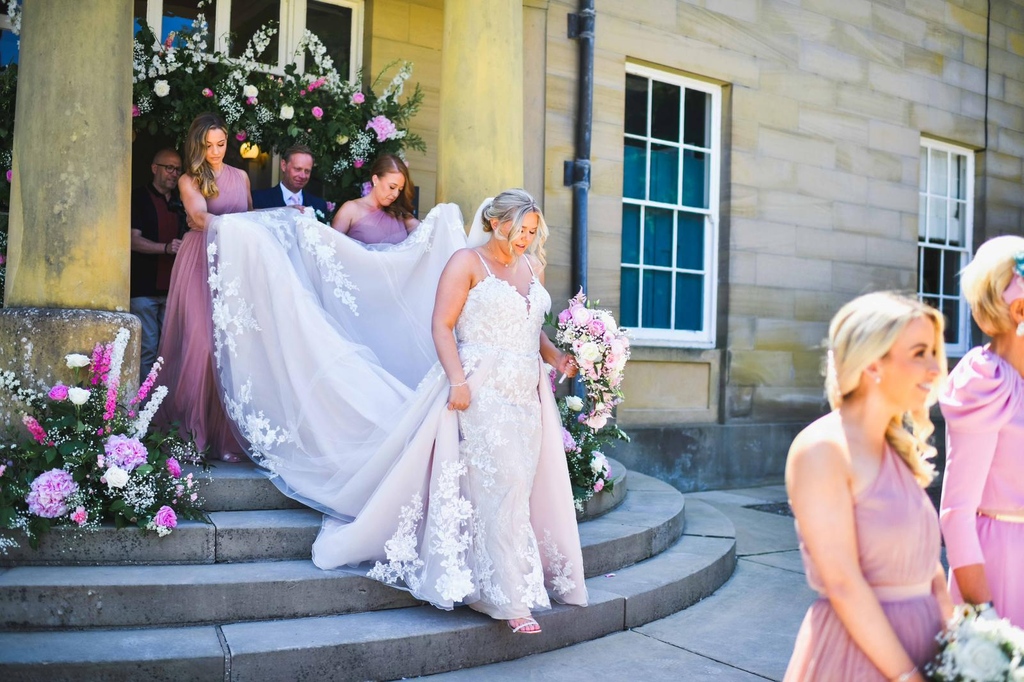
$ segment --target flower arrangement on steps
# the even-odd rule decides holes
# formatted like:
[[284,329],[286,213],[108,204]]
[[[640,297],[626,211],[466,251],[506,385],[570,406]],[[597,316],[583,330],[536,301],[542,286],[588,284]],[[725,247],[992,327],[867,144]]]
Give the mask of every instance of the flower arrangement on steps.
[[[160,42],[145,22],[135,38],[133,50],[133,127],[136,132],[159,133],[183,141],[189,126],[197,114],[210,110],[222,116],[238,143],[254,144],[266,151],[281,151],[294,144],[306,144],[314,153],[317,174],[325,183],[325,195],[338,203],[361,194],[372,160],[382,153],[403,153],[405,149],[426,150],[421,138],[408,130],[408,124],[424,97],[419,86],[402,102],[405,83],[411,75],[411,64],[394,62],[386,66],[368,88],[361,87],[362,73],[352,82],[341,78],[319,37],[306,29],[292,61],[278,73],[259,61],[277,30],[273,25],[263,25],[249,40],[241,56],[234,58],[219,51],[209,53],[210,32],[204,15],[199,13],[189,29]],[[397,72],[379,94],[382,78],[397,67]],[[305,73],[298,73],[297,61],[308,51]]]
[[[628,436],[617,426],[609,423],[614,409],[624,398],[621,388],[624,369],[629,356],[629,340],[627,334],[619,327],[609,311],[594,307],[581,290],[551,324],[556,327],[556,344],[574,357],[579,370],[579,378],[585,388],[585,398],[574,395],[563,397],[558,402],[563,429],[563,446],[566,454],[576,509],[582,512],[586,502],[599,492],[611,492],[614,485],[610,465],[602,450],[613,440],[629,441]],[[555,378],[552,373],[552,385],[555,389]]]
[[[96,345],[90,357],[72,352],[64,360],[75,376],[74,386],[58,383],[44,392],[36,391],[9,371],[0,373],[0,386],[24,407],[22,430],[11,427],[0,443],[0,530],[22,531],[34,548],[52,526],[71,526],[88,532],[107,522],[119,528],[132,525],[166,536],[176,527],[178,518],[202,520],[200,482],[194,473],[183,473],[183,467],[205,466],[194,444],[172,433],[150,427],[151,422],[167,392],[166,386],[155,386],[160,367],[159,359],[135,395],[123,396],[119,380],[130,332],[121,327],[112,343]],[[0,533],[0,555],[18,544],[12,533]]]

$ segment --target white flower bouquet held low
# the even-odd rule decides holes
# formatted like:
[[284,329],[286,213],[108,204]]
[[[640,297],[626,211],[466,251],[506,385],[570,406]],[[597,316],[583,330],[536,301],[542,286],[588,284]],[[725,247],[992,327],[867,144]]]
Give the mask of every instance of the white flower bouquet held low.
[[941,649],[935,658],[925,666],[924,673],[934,682],[1024,682],[1024,631],[1014,626],[1006,619],[990,618],[981,615],[981,608],[966,604],[957,608],[954,616],[947,629],[936,637]]
[[167,536],[177,524],[178,518],[203,519],[198,478],[192,473],[182,473],[183,465],[203,465],[194,444],[179,437],[176,432],[164,433],[149,426],[168,390],[165,386],[154,387],[162,363],[159,359],[137,392],[130,396],[122,396],[119,379],[130,332],[122,327],[113,343],[97,344],[91,356],[70,353],[65,359],[66,366],[73,370],[77,386],[55,385],[42,392],[36,391],[9,372],[0,372],[0,387],[24,406],[20,429],[11,428],[5,438],[0,436],[0,555],[19,543],[9,531],[24,532],[33,548],[52,526],[69,526],[86,531],[96,529],[101,523],[111,522],[117,527],[133,525]]

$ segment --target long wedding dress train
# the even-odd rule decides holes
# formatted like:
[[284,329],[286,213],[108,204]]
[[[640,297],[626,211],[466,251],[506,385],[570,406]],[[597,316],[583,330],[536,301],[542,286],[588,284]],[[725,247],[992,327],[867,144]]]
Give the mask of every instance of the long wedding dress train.
[[222,216],[211,224],[208,245],[216,359],[226,410],[250,444],[249,453],[283,492],[326,514],[313,550],[313,561],[322,568],[359,567],[371,577],[403,588],[443,609],[463,602],[497,618],[516,618],[549,606],[548,594],[563,603],[586,604],[582,559],[556,404],[539,356],[539,333],[551,299],[536,279],[526,298],[492,275],[471,290],[455,330],[474,401],[462,414],[446,409],[448,384],[432,345],[430,322],[437,279],[452,252],[467,245],[461,215],[455,205],[439,205],[407,239],[399,244],[363,245],[292,209]]

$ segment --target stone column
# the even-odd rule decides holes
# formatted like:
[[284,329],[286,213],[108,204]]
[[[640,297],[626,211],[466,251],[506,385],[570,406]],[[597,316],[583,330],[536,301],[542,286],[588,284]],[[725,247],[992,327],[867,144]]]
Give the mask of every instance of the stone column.
[[444,8],[444,29],[442,55],[438,152],[438,201],[458,203],[468,221],[481,199],[511,187],[521,187],[524,181],[523,136],[523,0],[446,0]]
[[130,178],[132,85],[132,0],[35,0],[24,3],[20,46],[18,95],[13,148],[13,169],[5,307],[0,319],[0,369],[15,369],[47,383],[55,378],[70,379],[61,372],[65,352],[89,352],[96,341],[111,341],[118,326],[127,326],[136,340],[126,357],[125,383],[138,371],[138,321],[127,313],[129,304]]

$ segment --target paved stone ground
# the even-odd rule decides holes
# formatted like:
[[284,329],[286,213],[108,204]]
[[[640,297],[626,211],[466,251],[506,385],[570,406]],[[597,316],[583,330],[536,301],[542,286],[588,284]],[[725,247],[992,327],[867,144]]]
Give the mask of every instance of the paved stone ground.
[[[735,682],[782,679],[804,613],[816,596],[806,585],[791,517],[783,512],[786,496],[782,485],[747,489],[687,494],[687,500],[703,500],[728,516],[736,526],[738,565],[731,579],[709,598],[667,618],[634,629],[559,650],[503,663],[432,676],[431,680],[462,682],[473,680],[573,680],[596,675],[608,680],[639,680],[643,682]],[[772,505],[767,512],[751,509],[749,505]]]

